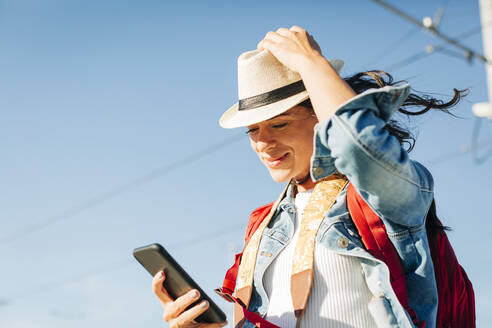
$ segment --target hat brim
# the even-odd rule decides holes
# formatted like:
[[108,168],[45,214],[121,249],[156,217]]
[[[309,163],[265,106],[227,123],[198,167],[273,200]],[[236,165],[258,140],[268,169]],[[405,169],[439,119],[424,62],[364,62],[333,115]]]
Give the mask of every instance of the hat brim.
[[219,121],[220,126],[224,128],[234,128],[252,125],[272,118],[288,110],[309,98],[308,91],[302,91],[302,92],[276,102],[258,108],[240,111],[238,109],[238,103],[235,104],[226,111],[222,116]]
[[[220,126],[227,129],[247,126],[261,122],[272,118],[288,110],[309,98],[307,90],[304,91],[276,102],[257,108],[239,111],[238,108],[238,103],[235,104],[227,110],[221,117],[219,121]],[[335,59],[333,60],[328,60],[337,73],[340,72],[344,64],[342,60]]]

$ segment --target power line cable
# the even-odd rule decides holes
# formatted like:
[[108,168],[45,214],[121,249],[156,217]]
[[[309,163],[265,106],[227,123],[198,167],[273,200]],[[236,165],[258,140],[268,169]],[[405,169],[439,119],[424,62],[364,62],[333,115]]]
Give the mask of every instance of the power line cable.
[[405,58],[390,65],[385,71],[392,72],[414,63],[432,54],[425,51],[419,51],[419,52],[409,56]]
[[412,16],[397,8],[382,0],[371,0],[374,2],[389,10],[410,22],[428,31],[437,37],[444,40],[446,44],[449,44],[462,50],[466,52],[470,57],[474,57],[484,62],[492,64],[490,60],[483,55],[464,45],[460,43],[458,39],[452,38],[442,33],[433,25],[428,26],[419,20]]
[[478,140],[480,128],[480,125],[483,119],[484,118],[478,117],[477,117],[475,121],[475,124],[474,129],[472,133],[472,138],[470,148],[472,159],[474,163],[478,165],[484,163],[491,155],[492,157],[492,148],[486,151],[482,156],[478,156],[477,152],[478,144]]
[[[445,42],[435,46],[428,46],[426,50],[418,52],[409,56],[390,65],[386,70],[391,72],[409,65],[414,63],[431,55],[437,52],[441,52],[445,54],[451,55],[451,51],[446,48],[447,43]],[[460,34],[455,37],[458,40],[463,40],[481,31],[483,25],[478,25],[480,26],[475,27]],[[458,56],[458,52],[453,52],[453,56]],[[492,25],[492,22],[485,25],[488,26]]]
[[[65,210],[53,216],[24,228],[16,232],[9,236],[0,237],[0,244],[3,244],[14,241],[32,233],[43,229],[57,222],[68,219],[88,209],[98,205],[121,194],[145,184],[173,170],[191,163],[207,155],[215,152],[239,140],[242,133],[235,136],[205,148],[205,149],[175,162],[156,169],[134,180],[113,189],[111,189]],[[443,51],[444,45],[433,47],[433,51],[421,51],[393,64],[388,67],[387,71],[393,71],[409,65],[426,57],[437,51]],[[481,31],[481,25],[463,33],[456,38],[462,39]],[[414,31],[412,30],[397,41],[400,43],[411,36]],[[377,0],[372,0],[379,3],[383,3],[383,1]]]
[[[10,298],[0,298],[0,307],[10,305],[16,301],[37,294],[49,292],[63,286],[76,282],[125,268],[135,264],[136,262],[129,259],[130,255],[128,258],[122,259],[101,267],[88,271],[77,274],[60,281],[44,284],[37,287],[26,292]],[[192,238],[174,243],[166,246],[166,248],[172,251],[182,250],[198,244],[218,238],[224,235],[225,233],[236,230],[245,226],[245,223],[237,223],[228,226],[201,234]]]
[[442,48],[437,48],[433,50],[442,54],[459,59],[463,59],[463,54],[460,53],[456,51],[448,49]]
[[[423,162],[429,166],[433,165],[437,165],[447,161],[461,156],[480,148],[483,148],[488,146],[492,146],[492,144],[492,143],[487,143],[485,144],[479,144],[481,145],[476,144],[475,146],[464,146],[457,150],[452,151],[448,153],[443,154],[435,158],[428,161]],[[492,152],[492,147],[488,150]]]
[[[49,283],[42,285],[28,293],[18,295],[18,296],[6,299],[4,298],[0,298],[0,307],[3,306],[10,305],[16,300],[24,298],[32,295],[51,291],[65,285],[117,270],[124,268],[132,264],[128,259],[122,259],[112,263],[109,265],[86,272],[72,276],[60,282]],[[170,249],[177,249],[181,250],[188,247],[220,237],[224,233],[237,229],[244,226],[243,222],[219,229],[182,241],[175,243],[169,246]],[[470,146],[464,146],[457,151],[453,151],[439,156],[425,163],[428,165],[437,165],[465,154],[474,151],[479,148],[492,144],[479,145],[477,143]],[[489,150],[488,154],[492,154],[492,147]]]
[[[396,50],[415,34],[419,29],[418,27],[411,29],[401,37],[394,42],[389,45],[369,62],[363,69],[365,69],[370,66],[378,62],[383,58]],[[405,64],[401,67],[408,65],[426,57],[430,55],[435,51],[440,51],[446,54],[445,48],[446,42],[438,46],[431,46],[432,51],[421,51],[406,58],[390,66],[389,70],[400,65]],[[481,31],[483,26],[487,27],[488,26],[492,25],[492,22],[484,25],[479,25],[456,36],[455,38],[459,40],[463,40]],[[453,52],[452,55],[455,57],[463,58],[463,56],[456,52]],[[447,53],[447,54],[451,55],[451,51]]]
[[471,8],[463,10],[464,9],[449,9],[445,12],[447,16],[451,16],[453,18],[458,16],[460,19],[471,16],[472,15],[476,15],[478,12],[479,11],[478,6],[475,8]]
[[59,213],[17,231],[10,235],[0,238],[0,244],[5,244],[14,241],[59,222],[70,218],[84,211],[101,204],[106,201],[114,198],[124,193],[146,184],[162,176],[182,167],[197,161],[206,156],[214,153],[244,138],[244,134],[240,133],[222,141],[208,146],[201,150],[169,164],[164,165],[149,172],[131,181],[109,190],[101,193],[78,204],[62,211]]
[[402,36],[390,44],[381,51],[376,55],[373,58],[373,59],[366,64],[363,69],[367,69],[366,68],[375,64],[388,55],[395,51],[403,45],[405,41],[406,41],[412,37],[420,29],[416,28],[412,28],[406,33]]

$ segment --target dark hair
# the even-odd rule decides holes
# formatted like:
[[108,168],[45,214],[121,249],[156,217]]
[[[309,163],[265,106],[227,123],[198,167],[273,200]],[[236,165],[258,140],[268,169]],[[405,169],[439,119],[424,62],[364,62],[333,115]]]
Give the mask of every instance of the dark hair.
[[[410,93],[402,105],[397,111],[408,116],[415,116],[423,114],[432,109],[438,110],[447,114],[454,115],[448,110],[458,103],[462,98],[468,94],[468,89],[461,90],[453,89],[454,95],[452,99],[447,102],[433,97],[424,93]],[[358,94],[370,89],[402,84],[407,81],[394,81],[393,77],[387,72],[376,70],[371,71],[361,72],[345,78],[346,83]],[[399,122],[394,119],[390,119],[386,124],[385,128],[389,133],[397,138],[402,146],[407,145],[406,151],[409,152],[414,148],[415,142],[415,138],[409,130],[401,126]],[[299,104],[299,106],[303,106],[309,108],[313,108],[309,99]],[[420,108],[415,111],[409,111],[413,107]]]
[[[455,88],[453,98],[446,102],[424,93],[410,93],[409,95],[398,110],[399,112],[408,116],[415,116],[423,114],[432,109],[438,110],[447,114],[454,115],[448,110],[457,104],[462,98],[468,94],[469,89],[459,90]],[[344,78],[345,82],[358,94],[370,89],[402,84],[407,81],[394,81],[392,76],[387,72],[376,70],[371,71],[361,72],[348,77]],[[409,130],[402,127],[399,122],[394,119],[390,119],[384,127],[389,133],[397,138],[402,146],[407,145],[406,151],[410,152],[413,148],[415,144],[415,138]],[[426,226],[429,236],[433,236],[438,232],[451,229],[449,227],[442,225],[437,216],[436,211],[435,201],[433,200],[427,214]],[[312,105],[309,99],[298,105],[313,109]],[[417,108],[414,112],[408,109]]]

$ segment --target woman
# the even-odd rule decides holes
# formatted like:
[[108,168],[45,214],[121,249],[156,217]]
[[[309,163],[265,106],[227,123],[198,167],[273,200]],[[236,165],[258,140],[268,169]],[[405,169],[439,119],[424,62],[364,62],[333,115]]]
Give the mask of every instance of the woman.
[[[385,81],[383,72],[369,72],[357,74],[345,80],[338,75],[342,61],[325,59],[313,38],[302,28],[294,26],[268,33],[258,45],[258,50],[242,54],[238,60],[239,102],[223,114],[220,125],[226,128],[247,126],[252,148],[277,182],[290,182],[245,248],[238,276],[236,295],[252,310],[280,327],[414,327],[411,316],[399,302],[389,280],[388,267],[365,251],[347,209],[346,192],[349,181],[385,224],[388,234],[402,259],[407,278],[408,302],[421,322],[425,321],[427,327],[435,327],[437,306],[437,292],[425,228],[425,219],[433,199],[433,180],[429,172],[420,164],[409,159],[408,152],[413,147],[413,138],[390,118],[395,111],[416,115],[435,107],[444,111],[459,100],[462,93],[456,90],[454,98],[448,103],[411,94],[409,86],[393,83],[390,76]],[[198,324],[192,320],[209,307],[207,303],[182,311],[199,297],[194,291],[173,301],[162,287],[164,275],[156,275],[152,288],[164,307],[164,319],[173,327],[214,327],[219,325]],[[251,327],[255,325],[235,312],[235,326]],[[408,112],[403,108],[414,105],[426,106],[418,113]],[[406,143],[410,144],[406,151],[402,146]]]

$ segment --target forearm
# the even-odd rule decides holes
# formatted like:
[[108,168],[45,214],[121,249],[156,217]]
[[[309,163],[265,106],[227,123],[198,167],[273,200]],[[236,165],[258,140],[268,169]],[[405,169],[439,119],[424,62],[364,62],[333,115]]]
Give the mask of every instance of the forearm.
[[319,121],[323,121],[332,116],[341,105],[356,95],[354,91],[350,87],[337,73],[323,56],[319,55],[315,55],[304,59],[299,72],[308,92],[315,112]]
[[[341,106],[331,119],[320,122],[316,129],[315,147],[313,155],[313,167],[320,166],[324,163],[330,163],[329,159],[333,159],[334,168],[348,177],[361,194],[377,213],[384,218],[405,226],[417,226],[422,224],[433,196],[433,180],[431,175],[422,165],[410,160],[407,151],[401,147],[399,140],[394,136],[390,135],[385,128],[387,121],[400,106],[409,93],[409,86],[403,86],[369,90]],[[313,170],[313,175],[317,180],[322,179],[323,175],[316,176]]]

